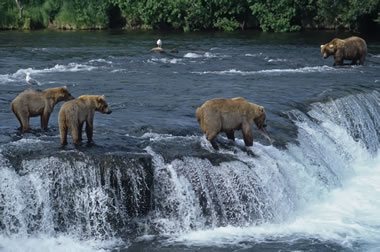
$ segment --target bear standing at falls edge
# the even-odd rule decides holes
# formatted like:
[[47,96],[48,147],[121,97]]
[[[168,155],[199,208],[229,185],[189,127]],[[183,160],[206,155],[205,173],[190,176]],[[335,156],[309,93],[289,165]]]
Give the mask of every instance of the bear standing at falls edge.
[[322,55],[326,60],[330,55],[334,55],[334,62],[333,66],[340,65],[344,65],[344,60],[352,60],[351,64],[356,64],[359,59],[359,64],[363,65],[367,54],[367,45],[365,41],[361,37],[353,36],[345,39],[340,39],[336,38],[331,41],[330,42],[320,46]]
[[234,130],[242,130],[244,141],[246,146],[252,146],[253,142],[252,125],[255,123],[260,133],[270,142],[272,142],[268,135],[263,131],[266,126],[266,115],[263,107],[249,102],[243,98],[238,97],[230,99],[218,98],[207,101],[200,107],[197,108],[196,113],[196,117],[200,125],[200,129],[205,135],[215,149],[219,149],[218,148],[214,140],[218,133],[225,132],[228,138],[234,141]]
[[74,144],[77,145],[81,144],[82,138],[82,131],[84,122],[86,122],[86,132],[88,143],[92,143],[93,129],[93,123],[95,111],[98,111],[105,114],[111,114],[112,112],[109,108],[104,96],[104,95],[83,95],[78,98],[63,104],[59,112],[58,118],[60,134],[61,144],[62,146],[67,145],[67,131],[70,130]]
[[22,92],[12,101],[11,105],[11,109],[20,123],[22,132],[26,132],[30,130],[29,121],[30,117],[41,116],[41,128],[46,131],[48,127],[48,122],[51,114],[55,106],[58,102],[71,100],[75,98],[68,91],[66,86],[62,86],[64,87],[50,88],[46,89],[42,91],[29,89]]

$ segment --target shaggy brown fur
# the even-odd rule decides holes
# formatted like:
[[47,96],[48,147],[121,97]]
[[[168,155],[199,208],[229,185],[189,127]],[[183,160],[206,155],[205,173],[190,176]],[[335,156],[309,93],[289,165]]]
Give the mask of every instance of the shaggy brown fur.
[[17,118],[20,123],[22,131],[25,132],[30,130],[29,123],[30,116],[31,117],[41,116],[41,129],[47,130],[48,126],[48,122],[51,114],[56,104],[61,101],[67,101],[75,98],[68,91],[66,86],[62,86],[64,87],[50,88],[46,89],[42,91],[29,89],[22,92],[12,101],[11,105],[11,109]]
[[217,146],[214,140],[218,133],[225,132],[228,138],[234,141],[234,130],[242,130],[244,141],[246,146],[253,146],[253,140],[252,127],[254,122],[259,130],[264,130],[266,118],[264,107],[251,103],[240,97],[230,99],[218,98],[207,101],[200,107],[197,108],[196,113],[196,117],[200,125],[200,128],[215,149],[217,149]]
[[363,65],[367,54],[367,46],[365,41],[359,37],[354,36],[344,39],[340,39],[336,38],[331,41],[327,44],[321,45],[321,53],[326,60],[330,55],[334,55],[334,66],[339,65],[343,65],[344,60],[351,60],[351,64],[356,64],[359,59],[359,64]]
[[112,112],[109,108],[104,96],[94,95],[83,95],[78,98],[63,104],[59,112],[58,118],[60,134],[61,144],[63,145],[67,145],[67,130],[70,130],[74,145],[78,145],[81,144],[82,138],[82,130],[84,122],[86,122],[86,132],[88,143],[91,143],[93,134],[93,123],[95,110],[106,114],[111,114]]

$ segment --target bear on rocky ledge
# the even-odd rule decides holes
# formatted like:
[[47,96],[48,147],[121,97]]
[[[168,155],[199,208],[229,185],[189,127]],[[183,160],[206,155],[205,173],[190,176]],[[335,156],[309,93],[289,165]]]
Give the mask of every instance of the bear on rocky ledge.
[[82,138],[82,130],[84,122],[86,122],[86,132],[88,143],[91,143],[93,134],[93,123],[95,110],[106,114],[111,114],[112,112],[109,108],[104,96],[96,95],[83,95],[75,99],[70,101],[62,105],[62,106],[59,112],[58,118],[60,134],[61,145],[67,145],[67,130],[71,130],[70,131],[74,144],[77,145],[81,144]]
[[266,126],[266,114],[263,107],[249,102],[243,98],[238,97],[230,99],[218,98],[207,101],[200,107],[197,108],[196,113],[197,122],[199,122],[201,131],[205,134],[207,138],[215,149],[219,149],[218,148],[214,140],[218,133],[225,132],[228,138],[234,141],[235,140],[234,133],[235,130],[242,130],[244,141],[246,146],[252,146],[253,142],[252,125],[255,123],[260,133],[271,142],[271,140],[268,135],[263,131]]

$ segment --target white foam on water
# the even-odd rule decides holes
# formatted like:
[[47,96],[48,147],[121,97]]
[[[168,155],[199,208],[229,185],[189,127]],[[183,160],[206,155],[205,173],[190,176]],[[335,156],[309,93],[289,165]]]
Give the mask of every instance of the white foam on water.
[[[70,251],[91,252],[101,252],[110,251],[116,246],[123,243],[118,240],[108,240],[104,241],[98,240],[81,240],[68,236],[62,235],[54,236],[42,235],[33,237],[17,236],[6,236],[0,235],[0,251],[13,252],[38,252],[42,251],[47,252],[66,252]],[[127,246],[124,242],[122,247],[126,248]]]
[[284,62],[289,61],[287,59],[275,58],[274,59],[272,58],[267,57],[264,59],[268,62]]
[[332,67],[326,66],[318,66],[314,67],[305,67],[293,69],[271,69],[265,70],[249,71],[245,71],[234,69],[218,71],[210,71],[196,72],[192,72],[192,73],[201,75],[206,74],[228,75],[246,75],[267,74],[276,74],[297,73],[310,73],[321,72],[340,71],[337,69]]
[[48,143],[48,141],[46,141],[36,138],[32,137],[34,138],[23,138],[19,140],[12,142],[9,143],[10,145],[19,146],[34,145],[44,143]]
[[101,59],[94,59],[89,61],[89,63],[102,63],[111,64],[114,62],[107,60],[103,59],[99,58]]
[[291,243],[299,239],[317,239],[324,242],[333,242],[345,247],[351,248],[354,244],[363,242],[370,245],[365,246],[376,248],[380,246],[380,183],[380,154],[377,157],[358,161],[353,164],[356,174],[344,183],[343,187],[335,189],[325,195],[323,201],[314,203],[305,208],[288,221],[281,223],[266,223],[261,225],[246,227],[236,227],[230,226],[191,232],[176,237],[173,242],[185,243],[189,245],[224,246],[225,245],[238,245],[243,242],[252,242],[279,241]]
[[[216,166],[206,160],[190,157],[168,163],[150,149],[146,150],[153,156],[155,165],[159,171],[161,184],[167,171],[177,178],[166,185],[171,189],[155,195],[162,202],[167,201],[176,205],[170,218],[163,216],[157,219],[163,227],[164,232],[172,231],[168,243],[203,246],[243,246],[250,242],[254,243],[267,242],[284,242],[289,244],[307,239],[336,244],[345,248],[367,251],[376,251],[380,246],[380,145],[377,130],[380,125],[379,108],[380,95],[376,90],[371,93],[354,95],[323,103],[315,103],[311,105],[312,109],[306,114],[298,110],[290,111],[289,116],[298,128],[297,144],[290,143],[285,150],[263,145],[257,142],[250,149],[256,157],[251,156],[238,148],[228,154],[236,153],[236,161],[224,162]],[[202,202],[207,202],[206,207],[211,216],[199,214],[202,210],[202,205],[194,191],[202,191]],[[201,138],[201,145],[206,151],[210,148],[205,139]],[[243,194],[250,199],[242,204],[240,197]],[[243,141],[237,138],[236,145],[243,146]],[[174,218],[177,209],[179,217]],[[253,214],[255,219],[248,219]],[[255,205],[255,200],[261,204]]]
[[201,54],[195,53],[187,53],[182,57],[187,58],[200,58],[205,57]]
[[194,136],[196,135],[190,136],[174,136],[171,134],[162,134],[151,132],[146,132],[140,137],[143,139],[148,139],[151,141],[171,140],[190,141],[194,140],[199,138],[199,136]]
[[38,69],[29,68],[16,70],[16,72],[12,74],[8,74],[0,75],[0,84],[6,84],[10,82],[21,82],[24,86],[26,74],[28,71],[33,77],[37,75],[42,75],[46,73],[65,72],[71,72],[92,71],[98,68],[98,67],[93,66],[85,64],[75,63],[70,63],[66,65],[64,65],[56,64],[56,65],[50,68]]
[[173,58],[172,59],[166,58],[156,58],[152,57],[154,58],[148,60],[147,62],[149,63],[158,64],[156,63],[172,64],[185,64],[181,61],[183,61],[183,59]]
[[200,53],[195,53],[189,52],[191,53],[187,53],[182,57],[187,58],[215,58],[219,57],[224,58],[229,56],[227,55],[221,55],[213,53],[208,52]]
[[263,55],[263,53],[259,52],[261,53],[250,54],[250,53],[244,55],[247,57],[259,57]]

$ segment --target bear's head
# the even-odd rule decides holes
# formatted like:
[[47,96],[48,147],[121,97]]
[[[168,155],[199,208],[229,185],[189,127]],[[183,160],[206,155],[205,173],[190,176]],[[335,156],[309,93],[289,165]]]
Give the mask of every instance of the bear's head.
[[66,101],[75,99],[76,98],[72,96],[69,91],[68,92],[67,86],[65,86],[57,88],[57,93],[58,101]]
[[111,114],[112,112],[112,110],[110,110],[106,101],[104,95],[100,96],[97,96],[96,99],[96,111],[98,111],[105,114]]
[[267,125],[266,124],[266,114],[263,106],[255,105],[257,106],[256,108],[254,121],[256,125],[259,130],[263,130]]
[[338,47],[339,41],[340,40],[336,38],[331,41],[330,42],[320,46],[321,48],[321,52],[323,56],[325,59],[329,57],[330,55],[334,55],[336,52]]

